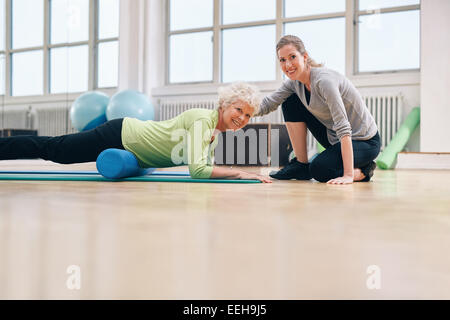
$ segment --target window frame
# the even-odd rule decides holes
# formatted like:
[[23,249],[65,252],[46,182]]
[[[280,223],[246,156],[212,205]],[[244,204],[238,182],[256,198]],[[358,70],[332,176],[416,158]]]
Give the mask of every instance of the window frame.
[[[359,60],[358,25],[359,16],[377,13],[397,12],[415,10],[420,10],[421,4],[401,6],[376,10],[359,10],[359,0],[345,0],[345,11],[298,17],[284,18],[284,0],[276,0],[276,12],[275,19],[256,21],[243,23],[227,24],[222,24],[222,0],[213,0],[213,23],[211,27],[188,29],[182,29],[170,32],[170,0],[165,0],[166,21],[165,30],[165,54],[167,58],[165,63],[164,88],[156,88],[155,95],[161,95],[169,93],[171,88],[181,89],[187,88],[186,93],[198,91],[201,86],[208,86],[212,87],[204,92],[210,93],[222,83],[222,55],[221,51],[222,41],[222,31],[227,29],[274,24],[276,29],[276,40],[283,36],[285,23],[344,17],[345,21],[345,75],[357,85],[363,86],[380,85],[389,85],[418,84],[420,80],[420,67],[416,69],[363,72],[358,71]],[[213,81],[174,83],[169,83],[170,53],[170,35],[187,33],[213,30]],[[284,78],[278,63],[276,63],[276,78],[272,81],[263,81],[254,83],[262,84],[266,87],[271,84],[278,83]]]
[[[51,72],[50,67],[50,50],[55,48],[72,47],[83,45],[88,45],[88,86],[87,90],[99,90],[109,94],[114,93],[118,87],[112,87],[98,88],[97,84],[98,74],[98,47],[100,43],[114,41],[120,42],[120,35],[112,38],[99,39],[98,35],[99,21],[99,0],[89,1],[89,23],[88,40],[68,43],[50,44],[50,21],[51,17],[50,8],[50,4],[51,0],[44,0],[44,23],[43,27],[44,37],[42,46],[31,47],[16,49],[12,49],[11,45],[12,37],[12,0],[5,0],[6,9],[5,34],[5,50],[0,53],[5,55],[5,94],[1,95],[5,104],[12,105],[32,102],[54,102],[72,100],[79,96],[81,92],[59,93],[50,93],[51,80],[50,77]],[[36,50],[43,50],[43,94],[39,95],[12,96],[12,55],[16,53],[33,51]]]
[[[90,22],[89,31],[91,35],[89,39],[93,42],[93,45],[89,45],[89,50],[92,51],[89,56],[90,60],[92,57],[93,61],[89,63],[89,72],[93,73],[92,78],[92,86],[88,85],[89,90],[101,89],[102,90],[115,90],[119,86],[118,82],[116,87],[98,87],[98,50],[100,43],[111,42],[117,41],[118,45],[118,51],[120,48],[119,44],[120,32],[120,0],[119,1],[119,24],[118,33],[117,37],[113,37],[100,39],[98,34],[99,32],[99,0],[90,1],[90,13],[94,16],[90,18]],[[119,73],[119,65],[117,65],[117,70]],[[91,10],[92,5],[94,10]],[[117,54],[119,55],[119,51]],[[91,4],[94,3],[94,5]]]
[[[359,10],[359,0],[355,0],[354,5],[355,11],[353,24],[354,26],[354,43],[353,48],[354,52],[353,67],[353,75],[370,75],[387,74],[408,73],[419,72],[421,68],[409,69],[397,69],[393,70],[371,71],[363,72],[359,71],[359,23],[360,25],[359,16],[366,16],[374,14],[392,13],[399,12],[403,12],[419,10],[420,15],[420,4],[416,5],[412,5],[400,6],[370,10]],[[419,56],[420,58],[420,51]]]

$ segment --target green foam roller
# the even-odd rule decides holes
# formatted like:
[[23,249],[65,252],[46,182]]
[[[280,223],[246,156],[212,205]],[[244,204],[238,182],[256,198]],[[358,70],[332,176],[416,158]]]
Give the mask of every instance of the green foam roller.
[[290,153],[288,158],[289,162],[294,158],[296,157],[294,152],[293,149]]
[[325,149],[318,141],[317,144],[317,149],[318,153],[320,153],[324,151]]
[[[309,159],[309,162],[311,162],[315,156],[316,156],[325,150],[325,149],[318,141],[317,144],[317,152],[314,156]],[[290,153],[288,158],[290,162],[293,158],[295,158],[296,157],[294,151],[290,151],[292,152]]]
[[408,115],[391,141],[378,158],[376,162],[378,167],[385,170],[392,168],[393,165],[397,157],[397,154],[403,150],[408,141],[420,122],[420,108],[415,106]]

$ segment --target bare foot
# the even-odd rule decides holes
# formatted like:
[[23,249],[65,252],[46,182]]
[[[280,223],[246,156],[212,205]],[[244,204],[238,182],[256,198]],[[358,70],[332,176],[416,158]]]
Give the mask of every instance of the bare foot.
[[355,182],[363,180],[366,176],[362,173],[361,169],[357,168],[355,169],[354,170],[354,177],[353,181]]

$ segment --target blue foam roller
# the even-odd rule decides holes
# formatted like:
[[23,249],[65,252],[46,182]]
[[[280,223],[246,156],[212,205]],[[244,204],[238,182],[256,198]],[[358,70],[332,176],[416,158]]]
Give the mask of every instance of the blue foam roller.
[[117,149],[107,149],[100,153],[97,159],[96,163],[97,169],[102,176],[109,179],[120,179],[124,178],[141,176],[149,174],[155,170],[155,168],[144,169],[140,167],[136,158],[133,153],[125,150]]

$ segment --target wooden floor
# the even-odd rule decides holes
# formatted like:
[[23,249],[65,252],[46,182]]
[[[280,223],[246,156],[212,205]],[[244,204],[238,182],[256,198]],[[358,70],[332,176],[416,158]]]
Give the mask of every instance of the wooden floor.
[[[0,181],[0,299],[7,299],[225,299],[395,299],[399,298],[450,299],[450,171],[377,170],[373,182],[342,186],[332,186],[315,182],[276,181],[272,184],[210,184],[122,182],[117,183],[75,182]],[[41,161],[1,161],[0,170],[37,169],[93,169],[93,164],[61,166]],[[70,265],[80,266],[81,290],[69,290],[65,284],[70,276],[66,271]],[[379,267],[381,289],[369,289],[367,268],[373,265]]]

